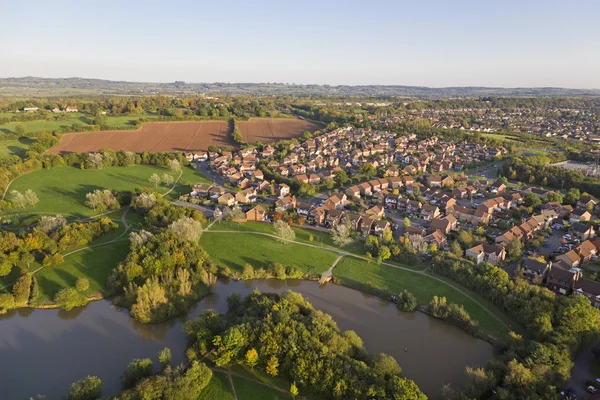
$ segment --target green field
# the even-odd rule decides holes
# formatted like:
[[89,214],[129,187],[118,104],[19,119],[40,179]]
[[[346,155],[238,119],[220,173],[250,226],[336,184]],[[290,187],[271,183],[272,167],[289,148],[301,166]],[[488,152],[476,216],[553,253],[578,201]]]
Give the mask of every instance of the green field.
[[207,387],[203,390],[198,399],[199,400],[234,400],[235,398],[228,378],[224,373],[218,372],[213,371],[213,375]]
[[270,263],[278,262],[286,266],[294,266],[306,273],[321,273],[327,270],[336,258],[334,253],[293,243],[284,244],[271,237],[250,234],[210,232],[221,228],[213,226],[210,231],[205,232],[201,238],[200,243],[210,256],[212,261],[218,265],[228,267],[233,271],[242,271],[244,264],[250,264],[256,269],[267,268]]
[[291,395],[276,390],[260,384],[234,375],[232,378],[236,389],[237,396],[239,400],[277,400],[290,399]]
[[[154,186],[149,183],[148,179],[154,173],[161,175],[165,173],[171,173],[168,168],[159,166],[136,165],[128,167],[110,167],[100,170],[84,170],[73,167],[63,167],[55,169],[43,169],[22,176],[13,181],[8,190],[8,194],[13,190],[23,192],[30,188],[36,193],[40,200],[37,206],[20,210],[6,210],[0,213],[1,216],[18,214],[23,217],[28,215],[45,213],[53,214],[60,213],[66,216],[77,218],[87,217],[100,214],[85,205],[85,195],[97,189],[130,190],[140,187],[155,190]],[[186,175],[197,174],[198,179],[206,179],[200,174],[190,170]],[[169,189],[159,185],[158,191],[165,192]]]
[[24,138],[19,138],[21,139],[7,140],[0,141],[0,158],[4,158],[16,155],[20,157],[23,157],[31,144],[34,143],[34,139]]
[[[93,117],[84,113],[70,113],[68,114],[51,114],[48,119],[43,120],[25,121],[11,122],[0,125],[0,133],[15,133],[15,129],[17,125],[21,125],[24,129],[26,133],[34,133],[44,131],[61,131],[65,129],[71,129],[73,124],[78,124],[86,127],[92,125]],[[156,120],[159,116],[151,114],[136,116],[105,116],[106,125],[117,128],[122,128],[135,129],[135,122],[141,118],[150,121]],[[0,117],[9,118],[15,115],[14,113],[2,113]],[[66,119],[62,119],[62,115],[66,116]]]
[[[446,297],[449,302],[462,304],[474,320],[478,321],[483,331],[496,337],[507,332],[506,328],[479,305],[455,289],[426,275],[418,274],[384,265],[380,265],[349,257],[345,257],[337,265],[333,272],[334,277],[343,283],[353,287],[362,284],[367,284],[379,289],[386,289],[393,293],[398,293],[406,289],[417,297],[419,304],[426,305],[435,295]],[[462,290],[490,310],[507,325],[519,333],[522,329],[519,324],[510,318],[498,308],[482,297],[467,289],[461,287]],[[461,286],[449,280],[444,280],[459,288]]]

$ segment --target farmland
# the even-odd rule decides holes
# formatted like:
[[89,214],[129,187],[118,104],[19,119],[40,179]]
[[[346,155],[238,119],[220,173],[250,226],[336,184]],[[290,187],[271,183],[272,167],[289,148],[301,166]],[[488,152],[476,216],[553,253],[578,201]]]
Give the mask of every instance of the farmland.
[[[236,145],[230,134],[230,127],[227,121],[167,122],[157,122],[144,124],[140,130],[127,130],[88,132],[65,134],[61,139],[58,145],[50,149],[49,153],[60,154],[75,152],[92,152],[107,148],[137,152],[189,151],[196,150],[206,150],[209,146],[224,147],[232,147]],[[244,141],[249,142],[260,141],[264,143],[298,137],[307,131],[314,131],[322,127],[318,123],[295,119],[280,119],[258,118],[238,122]]]
[[307,131],[313,132],[322,128],[321,124],[303,120],[288,118],[253,118],[247,121],[241,121],[237,123],[242,133],[243,141],[249,143],[253,143],[257,141],[264,143],[285,139],[297,138]]

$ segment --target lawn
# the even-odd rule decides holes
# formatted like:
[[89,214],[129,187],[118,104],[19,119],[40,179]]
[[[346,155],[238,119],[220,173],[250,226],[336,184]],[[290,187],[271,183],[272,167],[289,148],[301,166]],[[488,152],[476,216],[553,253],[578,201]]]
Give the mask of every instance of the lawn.
[[[422,275],[388,266],[371,263],[351,257],[345,257],[337,265],[333,272],[334,277],[343,283],[352,286],[359,284],[369,284],[380,289],[386,289],[394,293],[398,293],[404,290],[408,290],[416,296],[420,304],[428,304],[434,295],[446,297],[449,302],[462,304],[474,320],[478,321],[481,328],[487,333],[497,337],[501,334],[506,333],[506,328],[476,303],[455,289],[440,282],[426,275]],[[465,289],[469,294],[495,313],[504,322],[519,332],[519,325],[500,310],[492,306],[490,302]]]
[[[130,190],[140,187],[154,189],[147,179],[154,173],[161,175],[170,170],[166,167],[143,165],[136,165],[128,167],[110,167],[100,170],[93,169],[85,170],[73,167],[62,167],[54,169],[44,169],[23,175],[12,182],[7,192],[16,190],[22,193],[31,188],[37,195],[40,201],[36,206],[20,210],[5,210],[0,215],[18,214],[22,216],[42,213],[51,214],[60,213],[66,216],[80,218],[100,214],[85,205],[85,195],[97,189]],[[162,192],[166,191],[166,187],[160,186],[158,190]]]
[[35,140],[27,138],[19,138],[21,139],[8,140],[4,140],[0,141],[0,158],[4,158],[16,155],[20,157],[24,156],[29,147]]
[[203,390],[198,399],[199,400],[234,400],[235,398],[228,378],[224,373],[218,372],[213,371],[213,375],[207,387]]
[[235,386],[237,395],[239,400],[277,400],[290,399],[291,395],[284,393],[260,384],[234,375],[232,378]]
[[240,233],[223,233],[211,231],[222,229],[218,226],[213,226],[210,231],[205,232],[201,238],[200,243],[210,256],[212,261],[218,265],[228,267],[233,271],[242,271],[244,264],[251,264],[255,269],[262,268],[267,268],[270,263],[278,262],[284,265],[297,267],[307,274],[312,272],[320,274],[328,269],[336,258],[334,253],[293,243],[284,244],[273,238],[265,236]]
[[106,287],[108,277],[112,271],[119,263],[125,259],[129,250],[129,241],[126,236],[124,239],[113,243],[93,248],[88,248],[67,256],[64,263],[58,266],[51,268],[44,268],[35,274],[39,285],[39,296],[33,301],[36,303],[42,303],[53,299],[56,293],[61,289],[67,287],[74,287],[76,279],[80,277],[88,278],[90,286],[87,292],[89,294],[100,292],[103,293]]
[[213,181],[209,179],[204,175],[197,171],[191,164],[182,168],[182,174],[174,190],[169,193],[166,197],[169,200],[177,200],[181,195],[190,193],[192,189],[192,184],[203,183],[208,183],[212,185]]

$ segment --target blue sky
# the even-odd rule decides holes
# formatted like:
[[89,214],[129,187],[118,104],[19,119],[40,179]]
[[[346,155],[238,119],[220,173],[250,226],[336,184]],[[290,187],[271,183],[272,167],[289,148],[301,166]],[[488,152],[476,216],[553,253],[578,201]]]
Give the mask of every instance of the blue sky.
[[30,0],[26,2],[6,2],[1,6],[0,76],[84,77],[132,81],[247,82],[271,82],[333,84],[390,84],[436,86],[557,86],[579,88],[600,88],[600,1],[563,0],[475,1],[446,0],[434,1],[334,1],[330,0],[228,1],[44,1]]

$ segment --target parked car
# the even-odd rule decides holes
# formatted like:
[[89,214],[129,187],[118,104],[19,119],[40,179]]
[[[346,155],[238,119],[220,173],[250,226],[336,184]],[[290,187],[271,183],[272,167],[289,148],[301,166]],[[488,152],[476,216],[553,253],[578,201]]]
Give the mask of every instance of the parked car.
[[589,385],[591,386],[588,386],[586,390],[590,393],[594,394],[594,393],[598,392],[598,389],[596,387]]

